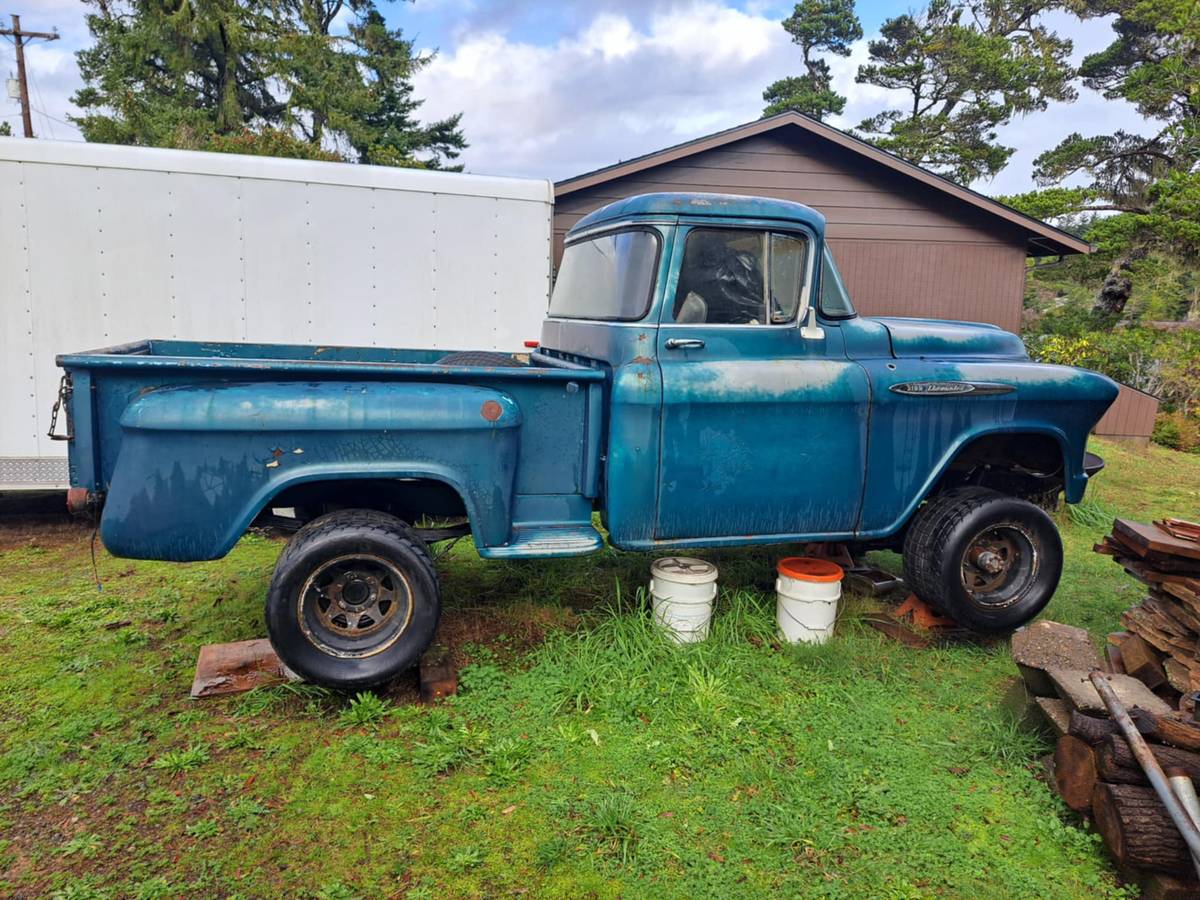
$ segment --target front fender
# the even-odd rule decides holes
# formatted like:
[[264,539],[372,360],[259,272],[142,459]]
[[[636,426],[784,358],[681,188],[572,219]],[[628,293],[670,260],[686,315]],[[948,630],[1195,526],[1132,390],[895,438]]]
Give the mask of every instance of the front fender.
[[451,485],[463,499],[477,541],[482,545],[504,544],[509,538],[522,411],[510,395],[494,389],[445,383],[286,382],[161,389],[131,402],[122,415],[123,437],[100,524],[104,546],[117,556],[185,561],[219,558],[229,551],[256,515],[284,488],[308,481],[356,478],[431,478]]
[[[1102,375],[1075,368],[1020,361],[974,361],[906,360],[895,363],[871,360],[863,362],[871,377],[873,392],[866,485],[859,534],[864,539],[887,537],[900,530],[964,447],[980,438],[997,434],[1035,434],[1053,437],[1063,453],[1065,496],[1069,503],[1081,500],[1088,480],[1083,466],[1088,434],[1118,393],[1116,384]],[[952,391],[906,390],[907,386],[940,385],[951,387]]]

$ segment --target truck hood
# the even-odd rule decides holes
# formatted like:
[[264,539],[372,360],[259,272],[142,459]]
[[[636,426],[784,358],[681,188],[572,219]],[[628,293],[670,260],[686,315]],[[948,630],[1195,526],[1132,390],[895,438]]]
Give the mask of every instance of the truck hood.
[[880,317],[875,319],[888,330],[893,355],[897,358],[973,359],[983,358],[1006,359],[1028,359],[1028,354],[1020,338],[993,325],[932,319]]

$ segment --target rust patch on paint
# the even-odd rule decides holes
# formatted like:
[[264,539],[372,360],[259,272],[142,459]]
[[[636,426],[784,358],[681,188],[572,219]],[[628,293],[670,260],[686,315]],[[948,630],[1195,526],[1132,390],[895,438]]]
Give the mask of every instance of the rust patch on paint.
[[485,420],[493,422],[497,421],[502,414],[503,410],[500,404],[494,400],[488,400],[482,405],[481,414]]
[[636,356],[630,362],[634,364],[645,365],[650,365],[654,362],[651,358],[644,356]]

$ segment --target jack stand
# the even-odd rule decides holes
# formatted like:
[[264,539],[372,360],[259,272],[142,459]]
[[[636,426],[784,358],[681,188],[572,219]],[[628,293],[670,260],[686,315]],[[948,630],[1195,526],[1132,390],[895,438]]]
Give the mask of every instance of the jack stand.
[[809,557],[828,560],[836,563],[846,569],[854,569],[858,565],[851,555],[848,546],[844,543],[836,542],[828,543],[809,543],[805,545],[801,555]]
[[961,628],[958,622],[953,619],[943,616],[911,592],[893,614],[898,619],[908,619],[914,626],[928,630],[957,630]]

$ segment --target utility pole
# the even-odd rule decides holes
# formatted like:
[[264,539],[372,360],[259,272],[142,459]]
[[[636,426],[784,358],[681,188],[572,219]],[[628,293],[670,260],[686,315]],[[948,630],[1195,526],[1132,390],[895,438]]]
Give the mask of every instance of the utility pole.
[[13,38],[16,50],[17,69],[24,134],[25,138],[34,138],[32,122],[27,79],[24,56],[24,44],[28,41],[35,39],[43,39],[49,41],[60,39],[57,32],[50,33],[23,31],[20,25],[20,17],[14,13],[11,17],[12,29],[0,29],[0,36],[9,36]]

